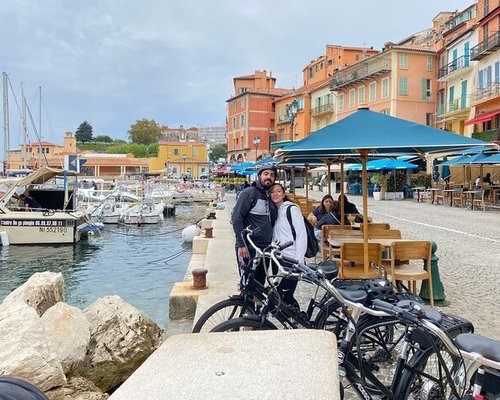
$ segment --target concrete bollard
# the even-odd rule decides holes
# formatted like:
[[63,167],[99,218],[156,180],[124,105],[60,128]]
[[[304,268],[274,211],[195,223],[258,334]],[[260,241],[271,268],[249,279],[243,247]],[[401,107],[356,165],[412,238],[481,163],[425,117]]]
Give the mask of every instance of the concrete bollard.
[[201,268],[196,268],[192,270],[193,280],[193,289],[198,290],[206,289],[206,281],[207,269]]
[[[435,305],[444,306],[450,304],[445,300],[446,296],[444,292],[444,288],[440,277],[438,263],[439,258],[435,255],[437,248],[437,244],[432,241],[431,270],[433,289],[433,296]],[[422,299],[428,303],[430,302],[429,287],[428,281],[426,280],[422,282],[421,289],[419,295]]]
[[205,238],[213,238],[213,227],[206,227],[205,230]]

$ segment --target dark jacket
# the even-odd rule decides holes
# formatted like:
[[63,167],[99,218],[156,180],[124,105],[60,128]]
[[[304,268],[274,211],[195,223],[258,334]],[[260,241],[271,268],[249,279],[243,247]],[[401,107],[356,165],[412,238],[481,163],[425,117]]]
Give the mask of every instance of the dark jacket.
[[[316,229],[320,229],[324,225],[340,225],[341,216],[339,211],[335,211],[330,213],[324,215],[324,216],[321,220],[320,219],[316,225]],[[350,225],[350,223],[346,216],[344,218],[344,225]]]
[[276,208],[270,199],[267,193],[258,180],[255,185],[247,188],[240,192],[238,196],[237,201],[232,213],[232,223],[235,234],[237,247],[246,247],[240,234],[244,229],[249,226],[253,228],[259,227],[260,229],[258,233],[252,236],[252,239],[259,248],[263,248],[267,246],[272,242],[273,230],[273,226],[277,216],[277,212]]

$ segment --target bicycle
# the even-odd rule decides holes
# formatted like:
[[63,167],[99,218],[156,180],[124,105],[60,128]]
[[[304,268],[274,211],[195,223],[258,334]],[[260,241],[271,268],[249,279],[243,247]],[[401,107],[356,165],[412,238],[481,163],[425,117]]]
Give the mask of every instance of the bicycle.
[[461,333],[452,338],[444,328],[442,316],[430,310],[410,302],[406,303],[391,304],[378,300],[373,303],[373,308],[395,316],[408,325],[410,330],[421,336],[428,343],[428,347],[422,351],[415,353],[404,370],[396,390],[401,399],[458,399],[477,400],[485,398],[495,400],[500,400],[500,342],[470,332],[466,333]]
[[[194,325],[192,332],[197,333],[211,330],[222,322],[248,315],[259,315],[262,311],[263,302],[274,309],[278,303],[287,308],[286,315],[279,321],[287,328],[291,320],[297,321],[305,327],[316,328],[312,317],[316,310],[322,310],[324,316],[329,306],[325,306],[330,299],[324,296],[320,297],[317,289],[308,304],[307,311],[301,312],[293,306],[282,302],[281,297],[272,297],[270,304],[268,301],[269,289],[255,279],[255,270],[262,261],[265,269],[269,267],[270,252],[272,249],[281,250],[293,244],[291,241],[283,245],[273,244],[262,250],[256,246],[250,237],[258,230],[248,227],[242,231],[242,236],[247,246],[252,246],[256,252],[256,257],[240,270],[239,294],[233,295],[213,305],[202,314]],[[338,271],[334,262],[324,262],[312,268],[321,267],[329,279],[336,278]]]
[[[429,343],[415,335],[415,330],[403,320],[391,313],[366,305],[368,296],[367,291],[339,289],[327,279],[320,269],[315,270],[292,259],[280,255],[280,250],[278,246],[270,251],[270,257],[279,270],[277,275],[270,275],[266,278],[271,281],[275,276],[300,279],[312,282],[323,288],[340,305],[345,323],[338,351],[339,359],[339,368],[342,388],[352,387],[358,395],[368,400],[374,396],[392,399],[399,399],[405,385],[400,383],[402,378],[408,376],[408,360],[427,354]],[[224,322],[211,331],[217,332],[256,329],[277,329],[268,319],[264,311],[259,315],[245,316]],[[377,375],[381,364],[389,359],[399,345],[399,354],[388,381]],[[367,350],[376,350],[371,358],[367,358]],[[285,261],[293,267],[286,269],[280,261]],[[441,318],[445,314],[429,309]],[[470,329],[470,324],[462,323],[464,330]],[[281,312],[277,310],[272,316],[280,316]],[[377,351],[381,351],[382,357],[376,355]],[[380,335],[370,335],[379,331]],[[395,329],[399,324],[401,331]],[[372,300],[373,305],[378,300]],[[423,309],[428,307],[421,305]]]

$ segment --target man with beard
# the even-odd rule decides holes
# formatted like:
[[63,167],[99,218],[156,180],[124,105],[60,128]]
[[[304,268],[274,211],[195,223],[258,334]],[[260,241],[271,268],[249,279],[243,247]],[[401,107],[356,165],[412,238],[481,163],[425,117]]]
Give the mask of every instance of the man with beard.
[[[270,199],[268,191],[275,181],[277,170],[274,165],[263,165],[258,172],[258,179],[249,187],[239,193],[232,215],[232,223],[236,239],[236,252],[238,263],[240,269],[255,257],[255,251],[251,246],[247,247],[241,235],[242,231],[249,226],[253,229],[260,228],[258,232],[252,236],[252,240],[261,250],[271,244],[273,233],[273,227],[277,214],[276,208]],[[256,272],[256,278],[260,283],[265,283],[265,272],[261,264],[259,265]]]

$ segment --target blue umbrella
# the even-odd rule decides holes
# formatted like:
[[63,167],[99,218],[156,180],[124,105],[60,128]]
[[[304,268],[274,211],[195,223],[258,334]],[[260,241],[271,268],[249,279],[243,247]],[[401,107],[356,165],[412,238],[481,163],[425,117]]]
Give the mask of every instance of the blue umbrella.
[[[360,155],[364,167],[369,156],[380,158],[384,157],[430,153],[460,150],[476,146],[487,146],[486,142],[470,138],[390,116],[362,108],[342,120],[321,129],[299,141],[292,144],[283,149],[281,154],[285,157],[315,156],[324,157],[347,156]],[[363,215],[367,218],[368,212],[366,192],[367,184],[366,168],[363,168]],[[364,230],[364,263],[367,269],[368,263],[368,230]]]
[[452,153],[448,154],[451,156],[460,155],[470,155],[477,154],[482,152],[495,151],[491,146],[480,146],[478,147],[474,147],[462,150],[456,151]]
[[[367,162],[366,167],[368,171],[388,170],[403,169],[414,169],[419,167],[414,164],[398,159],[394,160],[390,158],[385,158],[381,159],[374,160]],[[351,170],[358,171],[362,170],[362,164],[357,164],[346,167],[346,170]]]
[[496,153],[496,154],[489,156],[483,159],[482,158],[482,163],[485,164],[500,164],[500,153]]

